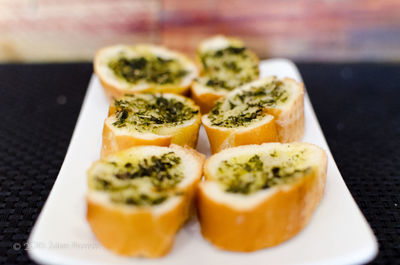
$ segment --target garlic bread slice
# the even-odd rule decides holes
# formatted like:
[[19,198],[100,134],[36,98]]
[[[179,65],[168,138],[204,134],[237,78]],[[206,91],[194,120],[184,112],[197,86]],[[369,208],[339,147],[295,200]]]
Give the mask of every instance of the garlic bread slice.
[[142,92],[159,92],[183,94],[187,92],[194,78],[199,74],[195,64],[182,54],[168,49],[161,46],[146,44],[132,46],[126,45],[117,45],[104,48],[98,51],[95,56],[94,63],[94,70],[104,88],[107,95],[111,98],[117,98],[126,94]]
[[291,142],[300,140],[304,133],[304,110],[303,101],[304,91],[303,84],[288,78],[280,80],[273,76],[269,77],[263,78],[244,85],[234,90],[218,101],[209,113],[202,116],[202,121],[207,133],[213,154],[225,148],[249,144],[260,144],[266,142]]
[[193,205],[193,199],[197,185],[202,175],[202,168],[205,157],[192,149],[188,149],[175,145],[169,147],[149,146],[133,147],[106,157],[94,163],[88,171],[87,218],[93,232],[102,245],[117,254],[129,256],[158,257],[165,255],[172,246],[175,234],[189,216]]
[[292,143],[288,144],[274,143],[266,143],[261,145],[251,145],[236,147],[224,150],[210,157],[206,162],[204,168],[205,182],[200,183],[197,198],[197,209],[202,235],[217,247],[226,250],[247,252],[277,245],[291,238],[298,233],[310,220],[314,211],[323,197],[326,180],[327,158],[325,151],[314,145],[306,143]]
[[103,133],[102,156],[137,145],[151,145],[168,146],[172,143],[184,146],[186,145],[195,148],[197,143],[199,129],[201,122],[201,116],[199,108],[188,98],[176,94],[164,93],[165,94],[157,93],[152,94],[147,93],[127,95],[114,100],[110,107],[109,114],[104,123]]

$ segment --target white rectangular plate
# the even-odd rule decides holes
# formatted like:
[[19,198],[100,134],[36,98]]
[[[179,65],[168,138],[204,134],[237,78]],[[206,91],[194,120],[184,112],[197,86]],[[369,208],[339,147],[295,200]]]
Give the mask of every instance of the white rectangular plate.
[[[85,195],[87,189],[86,172],[92,162],[98,159],[101,146],[101,138],[103,123],[108,110],[108,103],[98,79],[94,75],[90,83],[74,133],[63,164],[53,188],[41,213],[32,231],[29,241],[26,245],[30,257],[39,263],[56,264],[135,264],[143,265],[156,264],[174,265],[219,264],[239,265],[244,264],[355,264],[367,262],[377,254],[377,245],[375,237],[349,192],[332,157],[311,105],[308,95],[305,95],[305,107],[306,127],[304,141],[319,145],[327,151],[329,159],[325,196],[314,214],[310,223],[294,238],[278,246],[250,253],[238,253],[218,250],[201,237],[198,221],[192,220],[179,231],[176,237],[174,247],[168,255],[160,259],[128,258],[115,255],[103,248],[93,235],[85,217],[86,212]],[[275,75],[281,78],[290,77],[302,82],[299,72],[292,62],[282,59],[272,59],[261,62],[260,67],[262,76]],[[201,128],[198,147],[199,151],[210,155],[208,140],[203,128]]]

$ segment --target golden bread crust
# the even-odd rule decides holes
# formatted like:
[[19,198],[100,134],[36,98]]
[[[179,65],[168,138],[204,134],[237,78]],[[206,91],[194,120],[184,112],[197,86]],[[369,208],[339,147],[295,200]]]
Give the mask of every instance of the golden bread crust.
[[87,198],[87,219],[93,232],[102,245],[116,254],[128,256],[142,256],[151,258],[165,256],[173,245],[174,236],[187,217],[184,198],[181,198],[179,203],[172,209],[159,216],[155,216],[150,210],[144,210],[128,213],[99,204]]
[[192,84],[191,89],[190,87],[191,95],[191,96],[193,100],[200,108],[202,114],[205,114],[209,112],[212,108],[217,100],[224,96],[223,95],[216,93],[212,93],[211,91],[207,93],[200,93],[195,89],[196,85]]

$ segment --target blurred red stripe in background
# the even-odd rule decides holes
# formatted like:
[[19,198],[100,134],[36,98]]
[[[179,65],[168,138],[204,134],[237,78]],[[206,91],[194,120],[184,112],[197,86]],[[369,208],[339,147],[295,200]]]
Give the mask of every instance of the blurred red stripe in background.
[[286,57],[297,60],[312,61],[400,61],[400,0],[294,0],[290,1],[254,0],[202,0],[183,1],[175,0],[50,0],[0,0],[0,60],[7,61],[24,60],[28,61],[81,60],[90,60],[95,50],[102,46],[114,43],[127,43],[150,42],[159,43],[192,54],[199,41],[210,35],[219,33],[240,37],[262,57]]

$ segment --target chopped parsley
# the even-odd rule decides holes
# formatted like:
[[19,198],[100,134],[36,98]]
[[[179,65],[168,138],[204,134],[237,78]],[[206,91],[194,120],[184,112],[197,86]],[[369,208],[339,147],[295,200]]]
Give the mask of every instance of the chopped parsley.
[[144,57],[131,58],[121,57],[115,58],[108,63],[109,68],[113,71],[116,76],[130,83],[135,84],[142,82],[157,84],[161,85],[170,84],[178,84],[188,73],[180,62],[174,59],[167,59],[153,55]]
[[288,98],[288,93],[285,89],[282,82],[277,80],[275,80],[258,87],[252,87],[248,90],[244,90],[239,92],[233,96],[216,102],[216,103],[209,113],[208,116],[213,126],[231,128],[248,125],[252,122],[260,119],[265,116],[263,109],[270,107],[275,107],[277,104],[286,102]]
[[161,155],[161,157],[153,156],[149,158],[145,158],[137,163],[137,165],[133,165],[129,162],[124,164],[120,169],[115,175],[116,178],[120,180],[131,180],[139,178],[149,178],[154,187],[155,187],[159,190],[163,189],[167,189],[174,186],[181,181],[183,177],[182,174],[171,173],[171,170],[181,163],[181,158],[177,156],[172,152]]
[[171,195],[180,195],[172,190],[183,180],[183,174],[180,168],[181,162],[181,158],[177,156],[173,151],[159,156],[155,155],[135,161],[131,160],[123,163],[118,163],[114,161],[104,161],[103,164],[110,168],[108,173],[98,174],[94,177],[94,189],[102,191],[107,191],[110,195],[111,201],[118,203],[124,203],[130,205],[156,205],[162,203]]
[[178,100],[175,98],[167,98],[160,94],[143,94],[139,95],[130,95],[118,100],[114,101],[114,105],[116,109],[113,125],[119,128],[130,126],[132,126],[139,131],[153,131],[162,126],[170,126],[179,125],[193,118],[193,117],[200,112],[197,109],[193,108],[183,101]]

